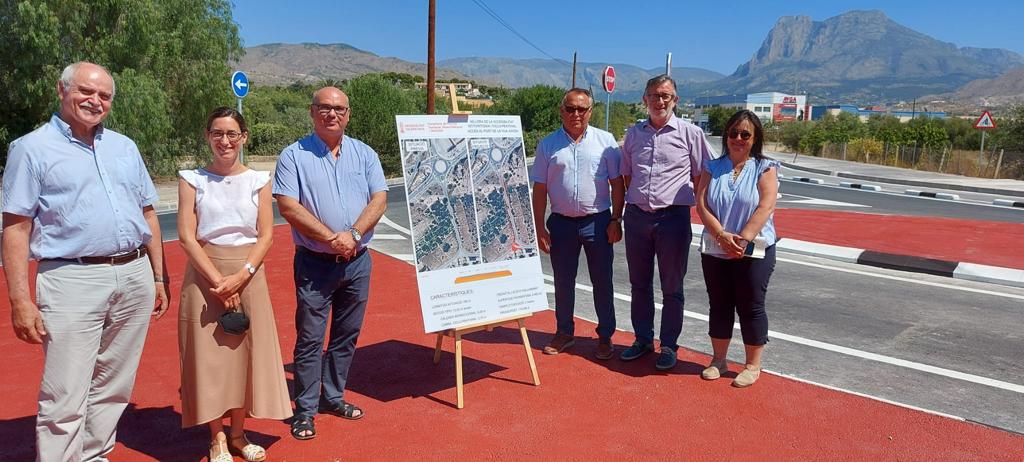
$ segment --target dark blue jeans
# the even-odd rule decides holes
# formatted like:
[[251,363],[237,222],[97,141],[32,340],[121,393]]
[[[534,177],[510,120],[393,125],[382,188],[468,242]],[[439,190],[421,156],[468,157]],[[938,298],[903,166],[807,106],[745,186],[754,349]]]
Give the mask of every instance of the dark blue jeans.
[[776,250],[774,244],[766,249],[764,259],[724,259],[702,254],[702,267],[709,297],[709,337],[717,339],[731,339],[735,317],[738,313],[744,345],[756,346],[765,345],[768,340],[768,319],[765,308],[765,298],[769,281],[776,263]]
[[615,331],[615,320],[612,277],[613,247],[608,241],[607,230],[610,219],[610,211],[606,210],[600,213],[578,218],[568,217],[553,213],[548,217],[547,222],[551,243],[550,257],[554,275],[555,297],[555,308],[558,332],[574,335],[575,286],[581,249],[585,251],[590,278],[593,288],[594,306],[598,320],[597,333],[599,337],[610,338]]
[[678,348],[678,339],[682,329],[684,298],[682,281],[687,271],[688,255],[692,236],[689,206],[673,206],[652,212],[647,212],[632,204],[626,206],[624,218],[624,235],[631,290],[631,319],[637,343],[653,344],[655,311],[653,287],[654,264],[657,259],[663,302],[660,335],[661,345],[674,350]]
[[[294,257],[294,274],[297,302],[295,323],[297,334],[294,352],[295,416],[312,417],[317,413],[320,404],[337,404],[342,400],[347,377],[363,322],[368,295],[372,262],[369,253],[364,251],[361,255],[348,262],[334,262],[321,259],[298,250]],[[330,329],[326,352],[323,351],[323,341],[328,323],[330,315]]]

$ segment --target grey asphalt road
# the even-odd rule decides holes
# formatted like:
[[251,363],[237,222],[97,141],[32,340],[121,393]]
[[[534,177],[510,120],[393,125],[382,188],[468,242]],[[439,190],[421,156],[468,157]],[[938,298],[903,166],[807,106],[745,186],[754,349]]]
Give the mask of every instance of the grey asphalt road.
[[[846,211],[907,216],[926,216],[1017,223],[1024,223],[1024,209],[991,205],[991,202],[984,203],[946,200],[906,195],[900,192],[877,192],[837,186],[837,179],[832,178],[833,185],[818,185],[782,179],[780,191],[784,196],[780,201],[778,207]],[[834,203],[815,203],[806,199],[826,200]]]
[[[1024,373],[1017,364],[1024,345],[1024,289],[853,265],[811,257],[780,253],[769,291],[768,308],[772,338],[765,354],[764,367],[772,372],[918,408],[954,416],[1024,434]],[[685,284],[687,315],[680,344],[689,349],[711,353],[707,335],[707,299],[698,252],[692,247]],[[375,249],[410,262],[413,250],[407,233],[409,225],[402,187],[390,191],[387,219],[378,226],[376,234],[387,236],[372,243]],[[629,283],[623,244],[616,245],[614,272],[617,328],[630,332]],[[576,307],[578,316],[595,322],[586,264],[581,260]],[[744,361],[738,332],[729,359],[738,362]],[[627,334],[619,337],[619,351],[633,338]],[[546,255],[542,259],[545,275],[552,275]],[[577,335],[596,337],[595,332],[579,329]],[[801,192],[810,195],[824,188]],[[586,348],[588,341],[575,348]]]

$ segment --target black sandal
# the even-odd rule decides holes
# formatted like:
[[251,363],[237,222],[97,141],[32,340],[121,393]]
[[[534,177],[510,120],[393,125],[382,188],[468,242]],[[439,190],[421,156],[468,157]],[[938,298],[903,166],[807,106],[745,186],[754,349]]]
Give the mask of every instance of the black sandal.
[[[316,435],[314,424],[312,418],[294,418],[291,424],[291,435],[298,440],[308,440],[314,438]],[[308,435],[303,433],[308,432]]]
[[320,409],[320,412],[329,414],[351,420],[357,420],[362,418],[365,414],[362,409],[352,404],[342,400],[338,405],[332,405],[328,407]]

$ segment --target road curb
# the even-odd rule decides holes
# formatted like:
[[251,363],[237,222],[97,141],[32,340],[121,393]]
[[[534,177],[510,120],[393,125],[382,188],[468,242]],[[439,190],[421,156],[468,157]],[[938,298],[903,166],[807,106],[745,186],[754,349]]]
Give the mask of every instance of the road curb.
[[907,195],[934,198],[948,200],[960,200],[959,195],[955,194],[944,193],[923,191],[908,189],[903,192]]
[[[805,255],[850,263],[909,272],[928,274],[945,277],[1019,287],[1024,287],[1024,269],[1007,268],[966,262],[959,262],[880,252],[863,249],[831,245],[786,238],[780,238],[776,245],[778,250],[789,253]],[[698,223],[691,226],[695,242],[699,244],[700,235],[704,227]]]
[[851,188],[856,189],[873,191],[878,192],[876,191],[881,191],[881,187],[877,185],[865,184],[846,182],[840,182],[838,186]]
[[1015,201],[1003,199],[994,199],[993,202],[994,205],[1006,206],[1013,207],[1024,208],[1024,202],[1020,201]]

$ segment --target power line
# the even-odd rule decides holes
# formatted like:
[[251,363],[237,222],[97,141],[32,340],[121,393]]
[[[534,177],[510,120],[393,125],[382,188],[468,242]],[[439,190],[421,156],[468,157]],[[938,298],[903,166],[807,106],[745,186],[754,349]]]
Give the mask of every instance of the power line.
[[487,14],[512,33],[526,43],[544,55],[564,65],[571,66],[567,61],[555,57],[545,51],[521,34],[481,0],[471,0],[477,5]]

